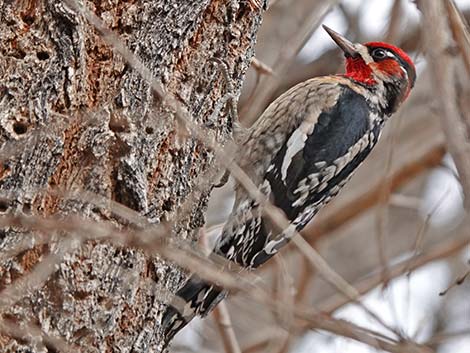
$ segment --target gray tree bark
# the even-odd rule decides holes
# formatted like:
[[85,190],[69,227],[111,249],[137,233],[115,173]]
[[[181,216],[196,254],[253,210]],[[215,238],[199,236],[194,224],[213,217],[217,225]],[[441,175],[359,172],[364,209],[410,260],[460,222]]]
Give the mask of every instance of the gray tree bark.
[[[96,29],[82,16],[58,0],[0,1],[0,139],[2,156],[0,172],[0,211],[4,220],[22,216],[31,219],[69,220],[72,215],[128,229],[134,226],[102,203],[98,205],[84,195],[92,194],[104,200],[113,200],[135,211],[154,224],[166,222],[171,225],[168,236],[194,240],[198,229],[204,222],[204,211],[211,185],[199,186],[198,176],[203,175],[214,162],[213,153],[192,137],[178,139],[178,127],[174,119],[138,73],[102,39]],[[31,240],[34,233],[24,224],[4,224],[0,234],[0,298],[1,322],[0,347],[2,352],[61,352],[54,342],[57,338],[84,352],[161,352],[164,338],[159,329],[159,323],[170,294],[175,292],[185,278],[184,271],[158,257],[149,257],[137,248],[116,246],[108,242],[88,241],[71,250],[63,245],[71,234],[53,228],[40,234],[54,239],[43,243]],[[88,0],[82,2],[113,30],[190,113],[196,123],[207,123],[216,103],[226,92],[220,76],[208,60],[217,56],[227,62],[237,96],[251,59],[262,10],[255,1],[177,0],[107,1]],[[53,255],[59,263],[45,281],[29,281],[28,276]],[[210,126],[222,143],[230,136],[230,117],[222,112]],[[35,327],[28,336],[7,327]],[[26,285],[14,287],[24,278],[28,278]],[[179,210],[184,203],[187,213]]]

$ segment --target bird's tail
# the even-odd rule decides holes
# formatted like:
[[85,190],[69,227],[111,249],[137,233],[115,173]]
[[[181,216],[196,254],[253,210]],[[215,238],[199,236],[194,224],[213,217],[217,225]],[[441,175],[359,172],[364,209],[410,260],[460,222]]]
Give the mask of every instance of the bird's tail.
[[162,321],[163,330],[165,341],[168,342],[197,315],[205,316],[226,296],[226,292],[222,288],[209,283],[194,274],[193,274],[183,287],[179,289],[163,316]]

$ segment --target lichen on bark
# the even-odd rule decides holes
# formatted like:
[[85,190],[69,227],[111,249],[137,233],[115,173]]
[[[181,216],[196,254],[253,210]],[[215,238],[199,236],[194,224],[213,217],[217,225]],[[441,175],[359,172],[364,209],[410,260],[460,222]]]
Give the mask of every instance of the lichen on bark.
[[[0,172],[0,212],[7,216],[24,215],[53,219],[66,219],[72,215],[112,224],[126,230],[130,223],[114,213],[112,209],[79,196],[84,192],[115,201],[137,212],[151,223],[170,223],[168,236],[194,240],[203,221],[210,183],[200,187],[198,178],[214,164],[214,155],[202,143],[191,137],[181,140],[174,119],[149,86],[148,82],[103,40],[95,28],[82,16],[58,0],[12,1],[0,2],[0,139],[2,156]],[[48,336],[60,338],[89,352],[159,352],[162,342],[159,321],[168,299],[186,277],[182,269],[157,257],[148,258],[139,249],[118,247],[105,242],[89,241],[62,255],[60,263],[45,283],[24,293],[2,311],[2,322],[32,323]],[[91,1],[82,2],[113,30],[190,113],[196,123],[206,124],[217,101],[227,92],[220,76],[209,62],[210,57],[220,57],[228,64],[237,96],[251,59],[262,10],[244,1],[197,0],[180,2],[167,0]],[[0,230],[0,291],[6,290],[32,271],[51,254],[57,254],[62,240],[74,235],[51,231],[54,241],[44,244],[31,244],[19,252],[14,250],[32,234],[28,228],[11,225]],[[41,337],[14,337],[2,332],[0,340],[1,351],[53,352],[54,348]],[[221,143],[230,137],[231,118],[223,110],[210,127]],[[177,212],[184,206],[185,212]]]

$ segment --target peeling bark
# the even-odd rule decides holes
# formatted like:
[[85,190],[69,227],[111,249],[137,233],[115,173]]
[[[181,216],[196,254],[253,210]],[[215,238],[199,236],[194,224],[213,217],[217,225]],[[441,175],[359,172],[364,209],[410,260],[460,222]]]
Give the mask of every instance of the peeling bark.
[[[85,191],[116,201],[138,212],[152,223],[172,222],[178,214],[169,236],[194,240],[198,229],[204,222],[204,213],[210,186],[198,187],[198,178],[214,163],[213,154],[192,137],[178,142],[178,129],[173,118],[150,89],[148,83],[102,40],[96,30],[82,17],[57,0],[6,1],[0,2],[0,140],[2,156],[0,171],[0,212],[5,215],[21,214],[63,218],[72,214],[126,228],[129,224],[110,209],[80,198],[80,192]],[[60,338],[81,348],[83,352],[161,352],[163,340],[159,327],[159,320],[170,294],[175,292],[186,276],[179,268],[159,258],[149,258],[137,249],[116,247],[107,243],[87,242],[74,251],[65,253],[57,269],[41,288],[24,293],[2,313],[3,322],[34,323],[48,336]],[[226,92],[220,76],[208,61],[213,56],[227,61],[237,96],[251,59],[262,10],[244,1],[193,0],[87,1],[83,3],[114,30],[165,86],[184,105],[196,122],[206,124],[216,103]],[[35,245],[0,262],[0,291],[4,290],[29,273],[50,254],[55,254],[65,234],[57,233],[55,242],[44,245]],[[15,338],[3,333],[0,337],[1,352],[56,352],[42,337]],[[1,230],[0,253],[11,251],[30,234],[27,229],[10,226]],[[231,118],[222,112],[210,127],[222,143],[231,135]],[[188,212],[178,212],[184,203]]]

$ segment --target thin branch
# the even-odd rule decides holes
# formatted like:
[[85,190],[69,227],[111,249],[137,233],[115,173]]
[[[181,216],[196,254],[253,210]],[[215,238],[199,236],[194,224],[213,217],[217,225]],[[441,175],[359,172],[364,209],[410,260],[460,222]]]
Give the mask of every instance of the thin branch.
[[410,353],[429,353],[433,352],[431,349],[425,346],[406,341],[397,342],[397,341],[387,339],[380,335],[376,336],[377,332],[373,332],[369,330],[364,330],[356,325],[343,320],[334,319],[325,315],[319,315],[306,319],[308,322],[306,326],[311,329],[323,330],[364,343],[374,348],[394,353],[401,353],[405,352]]
[[453,37],[458,46],[463,58],[467,72],[470,76],[470,36],[467,23],[465,19],[453,0],[445,0],[444,2],[445,4],[450,26],[452,31]]
[[278,328],[275,331],[271,328],[265,329],[261,328],[260,330],[257,330],[256,335],[253,339],[248,342],[243,350],[243,353],[259,353],[260,351],[265,352],[270,352],[270,350],[267,350],[274,337],[281,335],[284,331]]
[[448,288],[438,294],[441,296],[447,295],[448,292],[454,287],[462,285],[463,283],[467,278],[470,274],[470,270],[467,270],[464,274],[458,277]]
[[225,350],[226,353],[241,353],[241,349],[236,337],[232,324],[229,312],[227,306],[225,302],[221,302],[214,308],[213,313],[214,319],[222,339]]
[[269,66],[260,60],[255,57],[254,56],[251,60],[251,64],[253,67],[258,73],[258,74],[267,75],[273,75],[274,73],[273,69]]
[[[442,195],[431,210],[426,216],[424,220],[421,221],[421,224],[415,237],[415,242],[412,251],[413,254],[409,264],[410,268],[413,267],[413,259],[417,257],[422,251],[425,236],[427,233],[431,219],[435,213],[439,208],[444,200],[448,196],[446,191]],[[411,276],[411,269],[407,271],[407,276]]]
[[[295,299],[295,305],[304,305],[309,293],[308,289],[310,285],[315,277],[315,273],[305,258],[302,258],[301,272],[299,277],[297,291]],[[297,335],[297,332],[290,330],[288,334],[284,340],[278,353],[288,353],[291,345]]]
[[276,314],[275,318],[287,329],[293,326],[293,321],[292,308],[296,305],[295,300],[295,292],[294,281],[289,271],[281,253],[273,259],[277,268],[274,274],[274,286],[273,295],[282,303],[279,309],[280,314]]
[[387,33],[384,41],[394,43],[398,37],[399,32],[401,27],[401,22],[403,14],[402,4],[402,0],[395,0],[391,8],[389,19],[389,23]]
[[392,206],[408,209],[413,210],[418,210],[420,206],[422,201],[421,198],[407,195],[398,193],[395,193],[390,196],[389,204]]
[[435,335],[428,340],[426,341],[426,345],[432,346],[433,345],[453,339],[463,337],[470,337],[470,330],[468,327],[467,329],[463,329],[458,331],[440,333]]
[[[391,187],[391,180],[386,176],[390,175],[394,155],[397,133],[394,133],[389,135],[387,142],[388,144],[387,156],[386,156],[383,170],[384,170],[381,182],[382,186],[382,190],[378,204],[376,221],[377,231],[376,235],[379,260],[384,279],[386,278],[388,269],[388,258],[386,248],[387,228],[387,224],[389,217],[388,201],[392,192]],[[400,124],[402,120],[402,114],[399,114],[393,121],[393,126],[392,124],[393,131],[398,132],[400,131]],[[384,280],[383,287],[386,288],[388,283]],[[400,3],[397,0],[395,4]]]
[[306,257],[321,276],[324,279],[334,287],[339,290],[339,292],[346,296],[349,300],[357,305],[367,313],[368,315],[385,328],[399,336],[401,335],[398,332],[385,323],[376,313],[372,311],[359,301],[361,295],[359,291],[331,268],[328,264],[304,238],[300,236],[295,236],[292,241],[297,247],[300,253]]

